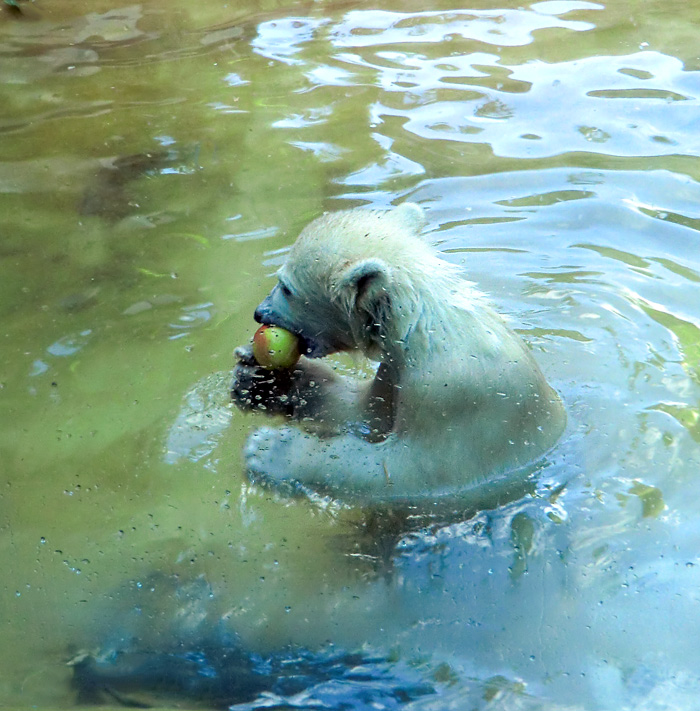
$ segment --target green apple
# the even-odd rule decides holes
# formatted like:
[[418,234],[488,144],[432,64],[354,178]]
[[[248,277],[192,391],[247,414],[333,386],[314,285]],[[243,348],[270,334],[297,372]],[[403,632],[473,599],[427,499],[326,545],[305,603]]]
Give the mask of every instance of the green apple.
[[253,354],[258,364],[266,369],[292,369],[296,364],[300,356],[298,338],[292,333],[281,327],[262,325],[256,332],[253,338]]

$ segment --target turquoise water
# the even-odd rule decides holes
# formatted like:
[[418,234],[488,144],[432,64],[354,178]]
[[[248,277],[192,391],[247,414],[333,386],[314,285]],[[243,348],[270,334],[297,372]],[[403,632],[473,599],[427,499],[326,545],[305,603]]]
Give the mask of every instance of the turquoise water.
[[[223,615],[248,649],[271,650],[288,643],[369,649],[393,656],[436,685],[437,694],[414,703],[415,708],[694,709],[700,688],[699,626],[700,281],[699,4],[556,2],[522,5],[388,2],[157,3],[113,7],[103,2],[32,3],[0,16],[0,401],[2,612],[0,703],[10,707],[67,707],[74,699],[65,662],[77,651],[104,644],[116,622],[122,586],[161,573],[189,581],[205,575],[214,590],[210,615]],[[325,210],[360,205],[385,206],[408,198],[426,207],[432,240],[482,288],[531,345],[546,375],[568,404],[568,434],[544,467],[533,495],[476,518],[405,537],[388,560],[357,542],[356,515],[328,502],[288,501],[246,486],[239,453],[247,432],[261,419],[229,409],[226,390],[234,346],[250,338],[253,309],[273,283],[271,276],[300,227]],[[165,621],[177,612],[167,599],[142,635],[166,642]]]

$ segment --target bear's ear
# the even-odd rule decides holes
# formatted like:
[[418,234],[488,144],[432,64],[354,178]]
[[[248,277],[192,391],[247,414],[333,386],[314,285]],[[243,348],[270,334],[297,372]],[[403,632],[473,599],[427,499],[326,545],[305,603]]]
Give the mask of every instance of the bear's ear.
[[367,258],[353,264],[344,270],[335,284],[338,294],[350,309],[359,308],[368,312],[373,312],[380,301],[387,298],[386,288],[389,283],[391,275],[391,269],[385,262],[376,258]]
[[403,226],[416,235],[420,234],[426,223],[425,213],[419,205],[410,202],[406,202],[391,210],[391,217],[399,222]]

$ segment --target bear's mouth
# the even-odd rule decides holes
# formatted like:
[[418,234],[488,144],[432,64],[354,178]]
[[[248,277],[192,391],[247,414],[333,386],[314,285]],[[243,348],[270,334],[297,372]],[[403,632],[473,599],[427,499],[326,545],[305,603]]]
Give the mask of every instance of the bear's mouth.
[[300,341],[300,350],[307,358],[320,358],[329,355],[337,350],[315,339],[307,337],[302,334],[296,334]]
[[284,328],[294,334],[297,338],[299,342],[299,352],[308,358],[322,358],[338,350],[326,343],[313,337],[306,335],[290,326],[278,322],[270,325],[275,325]]

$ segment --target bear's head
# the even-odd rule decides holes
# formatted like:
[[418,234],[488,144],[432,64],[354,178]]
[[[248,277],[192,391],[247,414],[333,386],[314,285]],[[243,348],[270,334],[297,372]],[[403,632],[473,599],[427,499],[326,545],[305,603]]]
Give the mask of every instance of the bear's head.
[[378,359],[386,352],[387,326],[402,318],[397,309],[408,313],[425,283],[434,285],[436,276],[448,267],[419,236],[425,221],[423,210],[416,204],[405,203],[393,209],[384,211],[355,209],[326,214],[309,224],[301,233],[292,247],[285,263],[278,271],[278,283],[256,310],[255,318],[259,323],[283,327],[301,337],[304,354],[315,359],[334,352],[358,349],[371,358]]

